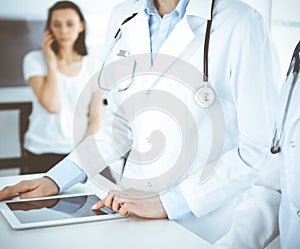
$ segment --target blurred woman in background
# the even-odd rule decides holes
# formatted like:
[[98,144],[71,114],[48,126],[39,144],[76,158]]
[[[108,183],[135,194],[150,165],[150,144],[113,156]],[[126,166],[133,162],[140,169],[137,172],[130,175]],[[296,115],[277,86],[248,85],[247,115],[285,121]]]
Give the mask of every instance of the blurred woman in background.
[[[71,152],[75,145],[83,138],[98,130],[100,118],[100,113],[98,106],[101,96],[96,84],[92,81],[87,85],[88,80],[96,73],[99,68],[100,63],[88,54],[85,42],[85,33],[86,27],[85,20],[81,11],[78,6],[69,1],[59,1],[52,6],[49,10],[43,40],[42,50],[36,50],[29,53],[24,57],[23,66],[24,77],[31,87],[35,95],[32,112],[30,117],[29,128],[25,135],[25,140],[24,144],[25,152],[25,165],[23,165],[22,174],[43,172],[47,171]],[[75,130],[72,128],[75,121],[80,123],[80,127]]]

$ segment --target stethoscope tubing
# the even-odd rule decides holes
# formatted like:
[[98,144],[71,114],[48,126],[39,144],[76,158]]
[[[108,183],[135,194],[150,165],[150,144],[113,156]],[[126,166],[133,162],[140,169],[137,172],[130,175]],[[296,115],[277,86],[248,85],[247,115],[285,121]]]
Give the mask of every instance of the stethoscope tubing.
[[[212,21],[213,17],[213,13],[215,2],[215,0],[212,1],[211,12],[211,19],[207,21],[205,36],[204,48],[203,61],[203,71],[204,75],[203,76],[203,80],[204,82],[208,82],[208,61],[209,43],[211,31]],[[100,71],[98,75],[98,87],[102,90],[109,91],[112,89],[108,89],[101,86],[101,78],[104,68],[109,57],[116,43],[121,37],[121,26],[129,21],[134,18],[137,14],[138,13],[133,13],[132,15],[128,17],[121,23],[120,28],[119,28],[114,36],[113,40],[110,45],[104,58],[103,61]],[[130,85],[125,89],[123,90],[127,90],[130,86]]]
[[290,105],[295,86],[296,83],[298,78],[300,62],[299,59],[300,46],[300,42],[299,42],[295,49],[287,74],[287,79],[293,68],[293,79],[290,85],[290,87],[282,118],[280,126],[276,127],[273,138],[272,143],[271,149],[270,150],[272,154],[276,154],[280,152],[281,150],[281,146],[282,138],[284,131],[288,114],[289,113]]
[[293,72],[293,78],[292,83],[291,83],[289,92],[285,107],[283,117],[281,123],[281,127],[280,125],[277,129],[276,127],[275,133],[273,139],[273,144],[271,148],[271,152],[272,154],[276,154],[280,152],[281,151],[281,147],[282,135],[284,131],[285,127],[286,121],[290,107],[290,104],[296,81],[297,81],[298,76],[298,72]]

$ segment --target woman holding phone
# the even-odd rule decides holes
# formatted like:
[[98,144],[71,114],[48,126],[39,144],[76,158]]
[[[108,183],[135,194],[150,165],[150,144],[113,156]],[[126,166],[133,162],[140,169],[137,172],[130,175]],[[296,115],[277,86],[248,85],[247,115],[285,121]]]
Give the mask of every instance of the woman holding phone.
[[[24,77],[31,87],[35,96],[32,112],[30,117],[29,128],[25,135],[25,140],[24,144],[25,152],[25,164],[21,173],[25,174],[30,173],[45,172],[70,153],[76,144],[83,138],[94,133],[99,128],[100,114],[98,106],[101,96],[96,83],[91,82],[87,83],[97,71],[99,68],[100,62],[88,55],[85,42],[85,32],[86,24],[82,13],[78,6],[69,1],[59,1],[52,6],[49,10],[43,40],[43,45],[41,50],[32,51],[24,57],[23,66]],[[73,130],[73,125],[75,120],[80,123],[80,128]],[[74,132],[76,132],[76,139],[74,139]]]

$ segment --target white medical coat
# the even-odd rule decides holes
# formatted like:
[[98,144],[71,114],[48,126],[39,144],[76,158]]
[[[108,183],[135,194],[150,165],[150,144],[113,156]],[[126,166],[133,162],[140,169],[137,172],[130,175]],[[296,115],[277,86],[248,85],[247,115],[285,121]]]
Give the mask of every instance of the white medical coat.
[[[282,155],[284,160],[284,164],[281,168],[282,200],[280,206],[280,213],[279,217],[280,227],[280,238],[282,249],[295,249],[300,248],[300,240],[299,236],[300,228],[300,196],[299,192],[300,186],[300,169],[299,165],[300,159],[300,107],[299,103],[300,91],[300,78],[298,77],[293,93],[287,118],[285,130],[284,141],[282,148]],[[281,105],[284,106],[292,78],[292,74],[290,74],[283,86],[282,93],[282,100],[285,102]]]
[[[217,0],[215,6],[212,25],[209,50],[209,80],[222,104],[226,123],[225,134],[224,152],[213,175],[203,184],[199,184],[200,168],[207,158],[207,150],[199,151],[199,156],[196,160],[194,169],[188,177],[179,183],[180,189],[192,212],[198,217],[202,217],[232,201],[236,197],[242,194],[254,185],[271,192],[270,196],[278,201],[278,197],[273,195],[275,191],[279,189],[279,166],[270,161],[272,157],[269,152],[274,125],[273,104],[278,98],[277,88],[280,82],[278,59],[262,17],[254,10],[244,3],[236,0]],[[159,53],[182,58],[190,63],[201,71],[203,67],[203,53],[204,37],[207,20],[211,18],[210,13],[211,0],[191,0],[187,7],[186,13],[160,48]],[[122,35],[112,52],[110,60],[114,61],[119,51],[125,51],[132,55],[137,54],[150,53],[150,44],[148,20],[143,12],[145,4],[144,0],[137,1],[129,0],[117,6],[113,11],[108,30],[108,37],[114,37],[117,30],[121,27]],[[129,149],[128,139],[118,141],[118,150],[112,135],[112,121],[115,110],[124,96],[116,94],[107,94],[108,105],[103,114],[104,119],[95,140],[98,151],[92,151],[90,145],[94,142],[87,142],[80,145],[77,150],[77,159],[72,153],[69,158],[79,165],[84,161],[89,165],[90,175],[97,174],[97,170],[114,161]],[[131,126],[128,132],[125,118],[120,118],[120,122],[125,124],[117,130],[126,139],[129,133],[134,145],[143,149],[147,148],[148,139],[154,128],[149,125],[151,117],[149,112],[149,118],[145,117]],[[169,92],[180,98],[185,98],[184,102],[193,113],[199,127],[198,132],[202,136],[199,142],[201,148],[210,148],[211,130],[206,135],[204,129],[209,126],[209,118],[204,116],[205,111],[195,105],[191,95],[181,96],[183,91],[169,88]],[[133,85],[126,91],[128,96],[135,91],[148,89],[150,82],[146,80],[138,86]],[[275,203],[275,207],[270,209],[272,213],[268,226],[272,229],[276,222],[277,207]],[[138,13],[135,17],[125,24],[121,25],[125,18],[129,17],[133,13]],[[158,122],[164,131],[169,123],[163,119]],[[96,162],[92,158],[100,151],[102,158]],[[161,194],[162,203],[168,198],[168,191]],[[198,46],[189,46],[195,36],[198,41]],[[164,84],[158,82],[155,89],[164,89]],[[78,150],[85,147],[89,148],[87,153],[78,152]],[[161,165],[167,165],[171,157],[165,159]],[[142,169],[135,175],[138,179],[143,173]],[[188,135],[193,139],[193,130]],[[128,165],[128,171],[135,166]],[[175,146],[173,155],[177,155]],[[256,245],[248,246],[253,249]],[[135,173],[132,169],[131,176]],[[256,191],[251,191],[254,196]],[[205,154],[202,158],[201,153]]]

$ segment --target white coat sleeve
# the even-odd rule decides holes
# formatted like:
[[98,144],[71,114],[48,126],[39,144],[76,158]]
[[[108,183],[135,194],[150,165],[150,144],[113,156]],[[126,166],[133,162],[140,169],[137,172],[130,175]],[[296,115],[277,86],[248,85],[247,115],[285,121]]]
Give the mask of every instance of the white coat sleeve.
[[[247,190],[260,179],[260,184],[264,185],[265,176],[269,171],[265,168],[272,168],[272,163],[265,163],[269,155],[270,146],[274,127],[274,117],[272,109],[272,104],[277,97],[278,101],[278,87],[277,82],[280,81],[278,59],[268,32],[260,15],[254,11],[250,11],[234,28],[228,48],[230,57],[227,62],[230,66],[230,77],[229,82],[223,81],[230,87],[233,96],[234,104],[236,108],[238,135],[238,146],[227,152],[218,160],[216,170],[206,182],[200,183],[201,170],[179,184],[183,195],[192,211],[196,216],[200,217],[220,207]],[[270,174],[265,178],[273,178]]]

